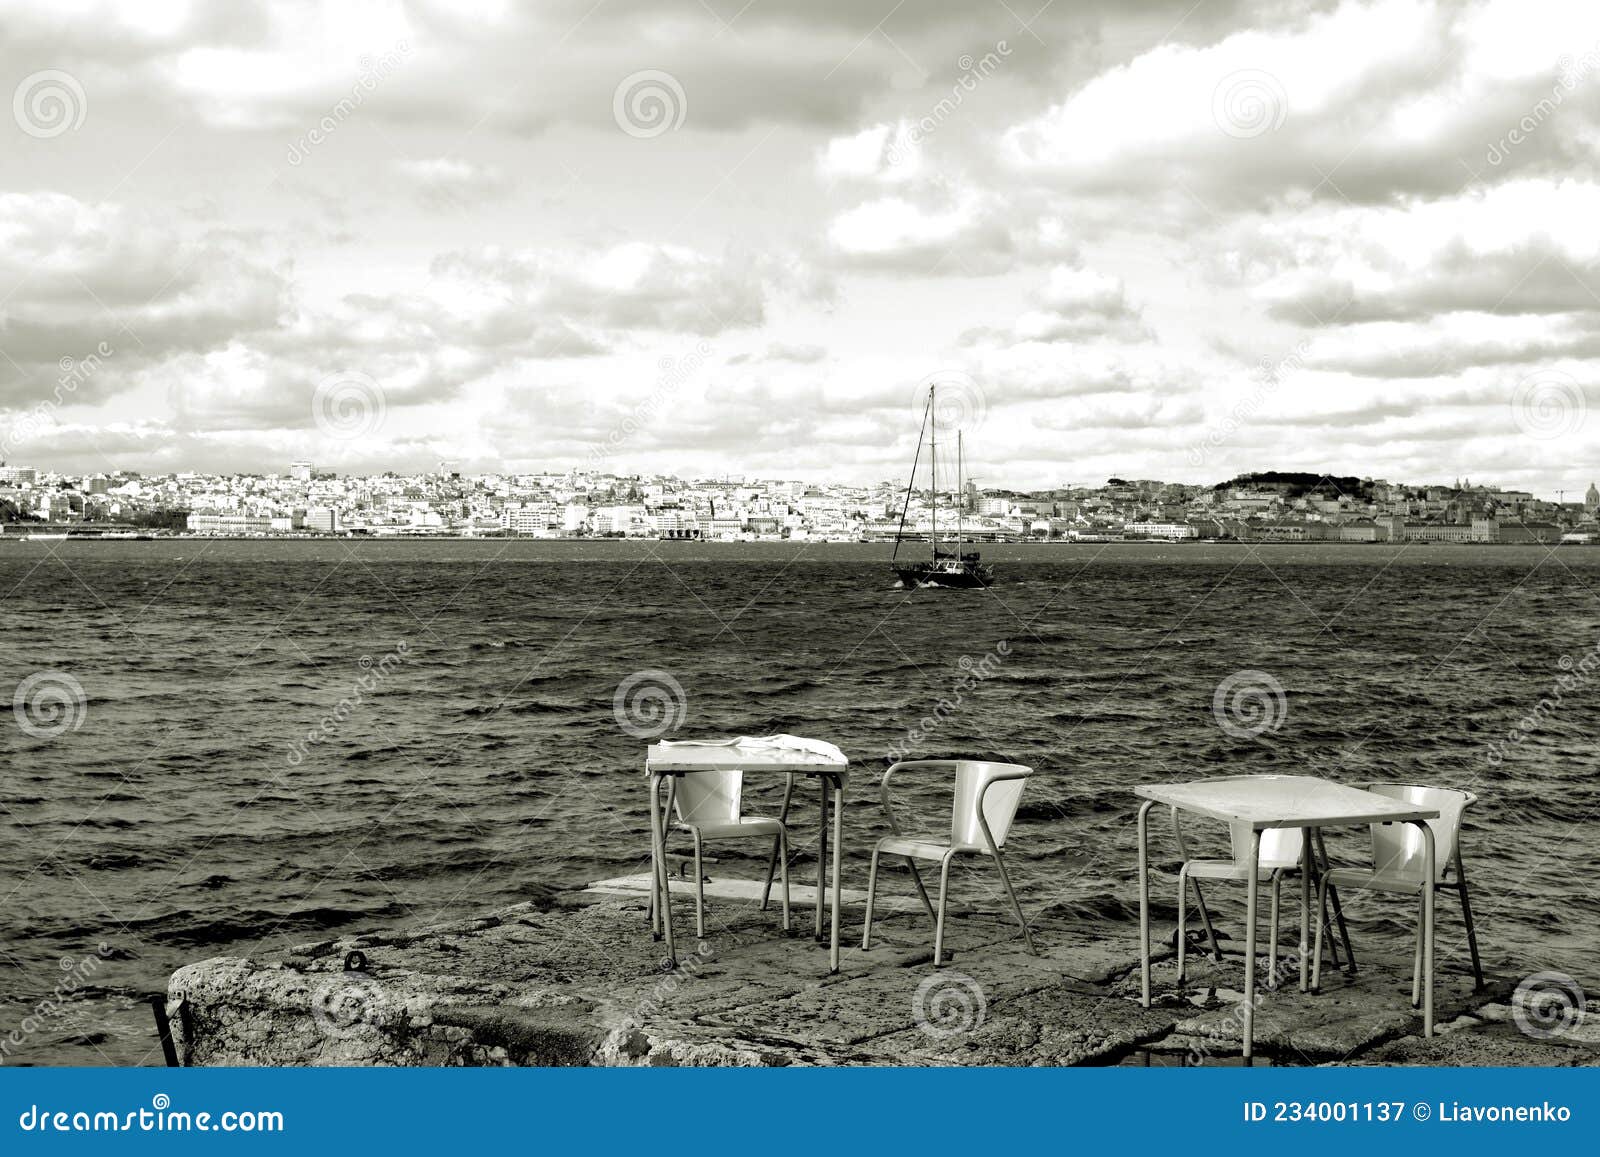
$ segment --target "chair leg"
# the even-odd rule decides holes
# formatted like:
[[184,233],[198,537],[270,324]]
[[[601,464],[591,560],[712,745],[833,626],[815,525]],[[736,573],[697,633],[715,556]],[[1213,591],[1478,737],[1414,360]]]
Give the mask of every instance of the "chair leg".
[[697,939],[705,939],[704,910],[704,878],[702,858],[703,846],[700,832],[696,828],[693,832],[696,900],[696,921]]
[[1197,906],[1206,935],[1210,951],[1215,961],[1220,964],[1222,960],[1222,954],[1209,911],[1205,902],[1199,879],[1191,877],[1190,883],[1196,897]]
[[861,947],[863,951],[870,950],[875,896],[881,850],[875,846],[871,856],[866,900],[865,917]]
[[774,879],[777,860],[779,855],[781,838],[775,834],[769,858],[769,864],[763,889],[760,910],[765,912],[769,906],[771,889]]
[[1028,923],[1013,887],[1001,853],[997,848],[993,855],[1004,887],[1014,913],[1019,921],[1027,950],[1032,955],[1038,955],[1031,934]]
[[936,920],[935,910],[925,887],[914,857],[906,856],[905,860],[913,879],[918,894],[930,918]]
[[1424,927],[1424,913],[1419,899],[1419,907],[1413,966],[1413,981],[1411,999],[1411,1004],[1414,1010],[1421,1007],[1421,986],[1423,955]]
[[1282,872],[1274,872],[1272,876],[1272,891],[1269,926],[1267,986],[1274,989],[1277,987],[1277,955],[1280,924],[1280,901]]
[[1329,886],[1329,875],[1323,874],[1319,882],[1318,895],[1318,918],[1316,926],[1316,938],[1313,953],[1311,986],[1310,991],[1314,994],[1320,992],[1320,978],[1322,962],[1324,934],[1327,929],[1326,915]]
[[1480,990],[1484,988],[1485,984],[1468,891],[1468,887],[1458,845],[1455,855],[1455,863],[1457,878],[1457,890],[1461,903],[1468,941],[1476,988]]
[[[1206,933],[1210,950],[1217,963],[1222,963],[1222,955],[1199,880],[1191,879],[1202,924]],[[1174,837],[1182,860],[1186,865],[1189,859],[1177,807],[1169,808]],[[1179,958],[1178,980],[1181,984],[1184,974],[1183,959]],[[1183,898],[1180,894],[1180,912],[1182,907]]]
[[946,912],[948,877],[952,855],[947,853],[941,861],[939,896],[935,921],[935,940],[933,962],[935,969],[941,965],[944,928]]
[[1176,983],[1180,988],[1185,983],[1186,971],[1186,920],[1187,916],[1188,864],[1180,866],[1178,881],[1178,903],[1177,926],[1176,961],[1177,970]]
[[[1357,970],[1351,941],[1337,888],[1331,888],[1330,894],[1333,916],[1338,928],[1338,939],[1343,942],[1347,959],[1347,972],[1353,976]],[[1322,829],[1318,828],[1314,831],[1322,872],[1328,871],[1331,867],[1327,854]],[[1330,943],[1329,947],[1331,962],[1338,968],[1338,950],[1332,939],[1332,930],[1330,925]]]
[[770,894],[777,872],[782,841],[781,834],[774,837],[773,845],[769,858],[762,895],[761,910],[766,911],[769,905]]
[[779,838],[783,929],[786,933],[792,930],[791,917],[791,900],[789,876],[789,853],[786,828],[780,828]]

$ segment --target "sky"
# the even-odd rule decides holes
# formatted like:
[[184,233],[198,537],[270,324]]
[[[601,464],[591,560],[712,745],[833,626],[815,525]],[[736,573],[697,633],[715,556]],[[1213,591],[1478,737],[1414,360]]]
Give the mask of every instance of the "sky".
[[990,487],[1096,485],[1113,476],[1209,483],[1260,468],[1428,482],[1466,478],[1573,500],[1600,472],[1600,4],[1546,0],[1302,3],[1194,0],[617,0],[210,3],[0,0],[0,138],[0,458],[59,471],[283,471],[296,459],[344,473],[438,469],[533,472],[587,466],[634,472],[869,482],[906,476],[930,383],[945,432],[962,429],[969,476]]

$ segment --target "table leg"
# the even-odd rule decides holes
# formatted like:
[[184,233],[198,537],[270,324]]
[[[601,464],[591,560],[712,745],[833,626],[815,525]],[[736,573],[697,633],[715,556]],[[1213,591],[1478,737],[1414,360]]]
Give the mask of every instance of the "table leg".
[[650,805],[652,830],[653,887],[658,888],[656,903],[658,913],[664,927],[667,947],[667,959],[672,966],[676,965],[674,937],[673,933],[663,827],[664,819],[657,806],[661,776],[651,775]]
[[1435,923],[1435,840],[1431,826],[1425,821],[1413,821],[1422,831],[1424,846],[1424,866],[1425,870],[1422,903],[1424,1038],[1433,1036]]
[[1137,819],[1140,930],[1141,990],[1142,1007],[1151,1007],[1151,973],[1148,856],[1148,814],[1156,801],[1146,801],[1140,808]]
[[1243,1060],[1246,1065],[1252,1064],[1253,1055],[1253,1036],[1256,988],[1256,956],[1258,889],[1261,830],[1253,830],[1251,837],[1251,847],[1248,864],[1245,951],[1245,976],[1243,1018]]
[[659,919],[659,881],[657,867],[658,863],[654,835],[656,814],[659,804],[659,780],[653,776],[647,776],[649,787],[650,829],[651,834],[649,879],[650,885],[647,919],[653,940],[658,940],[663,936]]
[[840,962],[840,910],[842,894],[841,862],[842,850],[842,829],[844,805],[844,790],[843,777],[839,777],[832,785],[833,799],[833,832],[832,849],[830,974],[838,973]]
[[820,944],[823,939],[824,903],[825,895],[825,871],[828,854],[828,819],[829,787],[826,775],[818,775],[820,795],[817,864],[813,940]]
[[1303,828],[1302,833],[1301,891],[1301,929],[1299,949],[1299,990],[1305,993],[1308,989],[1308,966],[1310,915],[1310,893],[1311,877],[1315,861],[1315,850],[1313,840],[1313,828]]

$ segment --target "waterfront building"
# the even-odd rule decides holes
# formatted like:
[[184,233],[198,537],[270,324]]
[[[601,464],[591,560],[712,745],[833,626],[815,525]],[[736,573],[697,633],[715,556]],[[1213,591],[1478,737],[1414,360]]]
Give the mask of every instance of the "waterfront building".
[[1543,522],[1518,522],[1502,524],[1499,529],[1498,541],[1504,543],[1535,543],[1552,544],[1560,541],[1562,534],[1561,528],[1553,523]]
[[1338,540],[1342,542],[1373,542],[1382,541],[1387,538],[1387,529],[1378,525],[1374,520],[1359,519],[1338,526]]
[[273,519],[269,517],[237,514],[203,514],[189,513],[186,526],[191,533],[214,535],[264,535],[273,530]]
[[306,510],[304,518],[305,529],[320,533],[336,534],[341,532],[341,520],[338,510],[324,506],[314,506]]
[[1123,532],[1128,535],[1170,539],[1184,539],[1198,537],[1196,529],[1187,523],[1172,521],[1140,521],[1125,523]]
[[1472,524],[1440,523],[1415,523],[1407,522],[1405,526],[1405,536],[1407,540],[1429,542],[1454,542],[1458,543],[1472,541]]

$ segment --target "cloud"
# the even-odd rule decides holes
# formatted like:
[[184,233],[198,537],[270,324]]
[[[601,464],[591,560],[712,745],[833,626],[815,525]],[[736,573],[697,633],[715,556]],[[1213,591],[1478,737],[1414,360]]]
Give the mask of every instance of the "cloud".
[[399,160],[394,165],[395,170],[415,187],[423,204],[431,209],[462,209],[505,195],[512,184],[503,169],[494,164],[478,164],[451,157]]
[[1304,363],[1314,368],[1344,371],[1373,378],[1421,378],[1450,375],[1477,366],[1536,363],[1560,357],[1600,358],[1600,318],[1580,313],[1557,315],[1502,315],[1474,312],[1458,312],[1418,322],[1381,321],[1336,327],[1321,332],[1307,344]]
[[522,327],[517,318],[561,317],[573,326],[709,334],[760,324],[765,318],[767,292],[787,278],[787,271],[757,258],[732,254],[716,258],[683,246],[638,242],[627,242],[581,253],[487,247],[443,256],[433,263],[443,307],[457,320],[492,330],[497,326]]
[[912,276],[970,276],[1004,272],[1018,266],[1070,257],[1076,252],[1060,220],[1022,212],[999,196],[967,188],[950,193],[938,192],[917,198],[893,195],[864,202],[833,217],[827,236],[831,259],[842,269]]
[[1234,229],[1231,243],[1215,261],[1224,278],[1247,286],[1273,317],[1315,326],[1359,321],[1424,319],[1455,311],[1495,313],[1555,313],[1600,310],[1600,233],[1591,226],[1600,214],[1600,185],[1583,180],[1521,179],[1439,200],[1413,200],[1401,205],[1320,207],[1265,223],[1251,222]]
[[[1397,193],[1452,193],[1487,166],[1490,147],[1561,85],[1562,67],[1574,53],[1600,44],[1600,13],[1591,5],[1568,3],[1457,5],[1396,0],[1348,1],[1329,11],[1309,13],[1284,26],[1239,29],[1205,46],[1163,43],[1093,77],[1044,113],[1017,122],[1004,136],[1000,154],[1019,176],[1086,194],[1167,196],[1175,189],[1205,214],[1292,197],[1337,201],[1383,201]],[[1575,164],[1592,168],[1591,137],[1600,104],[1600,84],[1573,85],[1565,108],[1505,158],[1506,170],[1557,171]]]
[[825,181],[848,181],[887,185],[905,184],[925,179],[927,171],[923,150],[909,123],[902,120],[894,124],[879,123],[852,135],[831,138],[821,151],[818,160],[818,173]]
[[132,367],[172,354],[218,348],[239,337],[272,329],[292,304],[288,281],[281,273],[242,253],[239,242],[220,235],[187,236],[156,217],[115,204],[89,204],[58,192],[0,194],[0,281],[12,288],[0,308],[0,399],[24,404],[48,393],[62,359],[81,359],[107,345],[118,352],[113,365],[81,386],[80,401],[114,392]]
[[827,358],[827,351],[822,345],[775,343],[768,344],[764,350],[757,353],[738,354],[727,359],[726,365],[736,365],[770,363],[789,363],[797,365],[809,365],[821,362]]
[[1047,7],[1025,18],[998,7],[940,0],[879,11],[852,0],[777,0],[732,7],[681,0],[552,0],[542,3],[365,0],[356,4],[294,0],[224,5],[64,1],[49,8],[4,0],[0,10],[19,49],[44,52],[90,81],[91,95],[154,90],[175,99],[210,126],[279,131],[306,125],[361,90],[367,77],[380,80],[362,93],[362,113],[391,125],[491,126],[493,131],[535,132],[566,125],[611,129],[611,96],[619,80],[644,68],[669,72],[687,92],[691,131],[737,131],[759,123],[843,127],[874,104],[911,93],[921,105],[946,92],[964,55],[981,55],[1006,38],[1019,49],[1006,63],[1007,76],[1044,82],[1056,65],[1042,45],[1089,43],[1105,23],[1160,24],[1177,36],[1206,35],[1240,5],[1214,0],[1195,12],[1192,0],[1107,0]]
[[1152,336],[1142,322],[1139,310],[1128,301],[1124,282],[1119,278],[1085,268],[1057,265],[1044,286],[1034,294],[1034,308],[1020,315],[1008,331],[982,327],[963,333],[962,343],[972,345],[999,342],[1076,342],[1104,338],[1135,342]]

